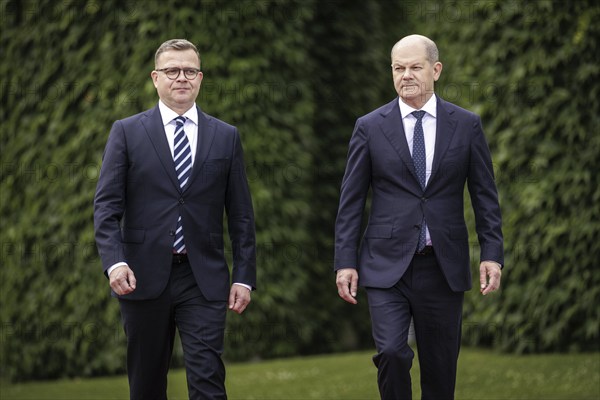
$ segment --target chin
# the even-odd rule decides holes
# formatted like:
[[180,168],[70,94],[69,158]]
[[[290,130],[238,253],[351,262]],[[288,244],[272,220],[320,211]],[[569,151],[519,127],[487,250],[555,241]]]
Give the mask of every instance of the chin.
[[406,94],[406,93],[401,96],[402,100],[403,99],[405,103],[409,103],[416,100],[418,97],[418,95],[412,94]]

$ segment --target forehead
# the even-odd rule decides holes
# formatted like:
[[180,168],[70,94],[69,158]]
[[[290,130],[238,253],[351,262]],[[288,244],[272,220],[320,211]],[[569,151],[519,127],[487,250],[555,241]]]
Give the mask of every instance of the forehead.
[[168,50],[160,54],[158,58],[159,63],[165,66],[174,65],[179,63],[199,67],[199,61],[198,57],[196,53],[193,49],[188,49],[186,50]]
[[425,46],[421,43],[409,43],[400,45],[394,49],[391,56],[391,60],[393,64],[408,65],[420,63],[426,63],[427,59]]

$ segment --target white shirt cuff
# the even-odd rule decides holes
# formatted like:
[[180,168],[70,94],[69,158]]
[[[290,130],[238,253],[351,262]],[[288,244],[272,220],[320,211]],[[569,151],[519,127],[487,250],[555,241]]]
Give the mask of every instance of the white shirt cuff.
[[251,291],[252,291],[252,287],[248,285],[241,283],[232,283],[235,285],[239,285],[244,287]]
[[123,262],[118,262],[107,269],[107,276],[110,276],[110,273],[115,269],[122,266],[127,266],[127,263]]

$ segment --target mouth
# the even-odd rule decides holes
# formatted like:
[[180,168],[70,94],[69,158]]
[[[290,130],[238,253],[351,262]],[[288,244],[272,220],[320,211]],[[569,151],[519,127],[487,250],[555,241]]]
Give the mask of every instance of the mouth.
[[409,85],[405,85],[401,86],[402,91],[403,90],[410,91],[417,91],[419,86],[415,84],[407,84]]

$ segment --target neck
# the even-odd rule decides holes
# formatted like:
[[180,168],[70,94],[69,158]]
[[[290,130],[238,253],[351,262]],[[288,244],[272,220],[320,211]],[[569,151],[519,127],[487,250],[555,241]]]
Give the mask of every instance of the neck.
[[173,104],[167,103],[163,101],[164,105],[168,107],[170,109],[175,112],[179,115],[182,115],[190,109],[195,104],[184,104],[186,105],[178,104]]

